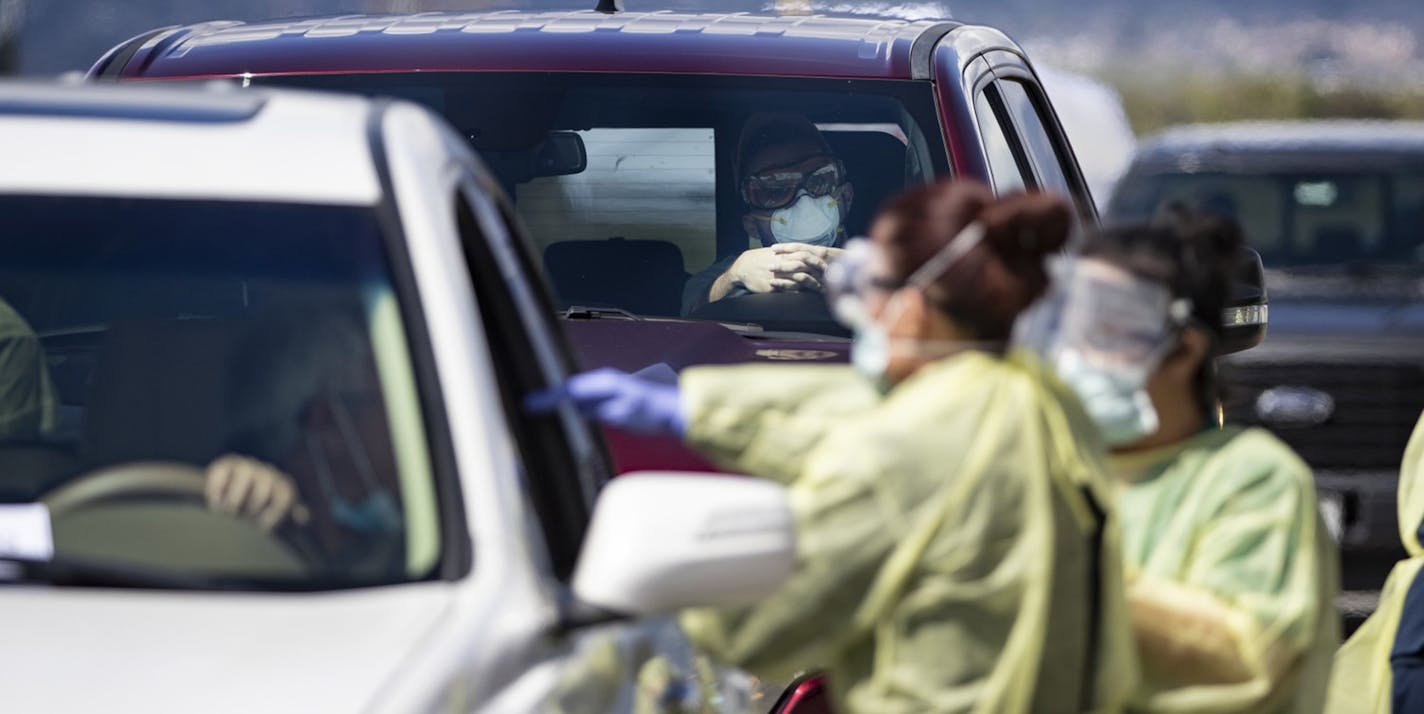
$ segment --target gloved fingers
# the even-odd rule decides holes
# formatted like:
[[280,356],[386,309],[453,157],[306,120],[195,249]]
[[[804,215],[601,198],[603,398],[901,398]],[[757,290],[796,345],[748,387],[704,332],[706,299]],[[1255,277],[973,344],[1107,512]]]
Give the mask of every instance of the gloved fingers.
[[599,403],[619,393],[626,380],[631,377],[626,373],[612,368],[603,368],[568,377],[562,384],[527,394],[524,400],[524,408],[531,414],[546,414],[556,411],[563,402],[570,401],[578,408],[586,413]]
[[773,278],[770,282],[771,290],[779,292],[790,291],[794,291],[798,289],[798,283],[794,280],[787,278]]
[[536,415],[549,414],[557,411],[560,405],[571,399],[566,384],[562,384],[539,390],[526,394],[523,401],[523,406],[526,413]]
[[[828,264],[823,258],[810,251],[799,251],[783,255],[779,270],[786,272],[794,272],[798,270],[820,273],[825,271]],[[788,270],[786,266],[795,264],[800,267]]]
[[224,497],[229,484],[233,476],[233,468],[238,458],[234,456],[224,456],[211,463],[207,469],[205,476],[204,492],[206,502],[209,508],[215,510],[223,510]]
[[[296,504],[296,496],[295,489],[290,481],[281,477],[268,479],[270,491],[270,499],[265,508],[257,516],[257,524],[264,530],[270,531],[274,528],[293,511]],[[269,477],[278,475],[274,473],[268,473]]]
[[821,290],[822,284],[819,278],[815,275],[805,272],[797,272],[783,277],[792,281],[798,290]]
[[227,487],[223,493],[217,509],[227,513],[236,514],[240,512],[253,486],[253,479],[245,459],[235,459],[232,465]]
[[245,514],[249,517],[256,518],[260,523],[265,510],[273,502],[276,492],[280,490],[283,479],[273,473],[274,469],[263,464],[258,464],[254,462],[248,462],[243,465],[245,474],[244,478],[249,479],[252,485],[248,497],[242,506]]

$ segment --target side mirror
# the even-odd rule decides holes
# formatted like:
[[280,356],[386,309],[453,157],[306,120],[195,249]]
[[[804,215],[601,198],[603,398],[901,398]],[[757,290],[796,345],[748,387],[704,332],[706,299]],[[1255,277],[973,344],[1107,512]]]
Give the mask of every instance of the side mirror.
[[1266,335],[1268,319],[1268,300],[1263,267],[1259,253],[1250,248],[1244,248],[1242,258],[1234,277],[1231,289],[1231,296],[1223,315],[1223,338],[1218,353],[1222,355],[1243,351],[1261,344]]
[[749,604],[772,593],[791,574],[795,558],[793,522],[785,487],[768,481],[723,475],[660,473],[634,473],[615,478],[600,493],[573,579],[573,591],[581,602],[609,611],[632,615],[660,614],[690,607],[716,607]]
[[534,163],[534,177],[547,177],[569,175],[583,172],[587,167],[587,157],[585,144],[581,136],[574,132],[552,132],[535,148]]

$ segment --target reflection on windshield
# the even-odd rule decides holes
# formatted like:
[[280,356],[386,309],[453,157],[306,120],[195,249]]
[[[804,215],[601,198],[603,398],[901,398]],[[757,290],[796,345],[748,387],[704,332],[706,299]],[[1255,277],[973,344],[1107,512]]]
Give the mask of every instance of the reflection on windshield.
[[397,458],[390,420],[420,418],[409,399],[388,395],[389,386],[409,377],[407,366],[390,364],[389,354],[405,355],[379,322],[391,285],[376,222],[368,209],[205,202],[74,198],[0,197],[0,220],[8,227],[0,246],[0,502],[45,504],[51,514],[56,559],[252,581],[339,586],[423,578],[435,554],[408,549],[408,533],[428,530],[434,507],[423,498],[406,500],[412,491],[428,496],[428,473],[415,473]]
[[848,238],[865,233],[876,207],[910,183],[930,181],[948,168],[928,82],[578,73],[482,73],[271,77],[259,82],[402,96],[439,110],[473,144],[499,179],[529,231],[562,307],[614,308],[643,316],[679,317],[761,325],[767,329],[843,334],[822,301],[775,299],[790,293],[819,293],[823,272]]
[[1232,174],[1199,173],[1154,176],[1123,182],[1111,209],[1118,217],[1147,218],[1167,202],[1182,201],[1240,221],[1249,239],[1268,267],[1291,269],[1352,265],[1372,265],[1416,269],[1424,265],[1424,237],[1417,228],[1424,219],[1424,174],[1318,173]]

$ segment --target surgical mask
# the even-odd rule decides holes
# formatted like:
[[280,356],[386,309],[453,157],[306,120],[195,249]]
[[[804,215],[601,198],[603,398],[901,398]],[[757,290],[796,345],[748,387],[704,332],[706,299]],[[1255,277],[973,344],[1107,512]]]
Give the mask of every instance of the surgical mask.
[[363,498],[355,502],[342,496],[336,488],[326,454],[314,439],[307,438],[309,454],[322,489],[329,503],[334,521],[364,537],[389,536],[399,534],[403,526],[402,514],[389,493],[377,483],[369,455],[357,434],[350,414],[340,400],[332,399],[330,403],[334,419],[343,445],[351,456],[366,493]]
[[1173,299],[1167,288],[1099,259],[1057,259],[1049,267],[1054,279],[1049,292],[1016,321],[1014,343],[1040,354],[1078,396],[1109,446],[1118,447],[1132,443],[1156,432],[1160,421],[1147,391],[1147,381],[1176,342],[1178,331],[1190,316],[1190,301]]
[[803,190],[790,205],[772,212],[768,221],[770,231],[775,243],[803,243],[821,246],[830,246],[834,244],[840,227],[840,213],[839,202],[833,194],[819,197],[811,196]]
[[[876,273],[884,274],[883,259],[879,247],[866,238],[856,238],[848,243],[844,253],[831,264],[827,272],[826,295],[838,320],[853,330],[851,361],[854,368],[869,380],[884,383],[892,353],[908,351],[923,357],[942,357],[974,346],[1001,347],[995,343],[904,340],[891,338],[885,325],[894,323],[903,309],[902,295],[896,292],[878,320],[872,316],[866,304],[865,294],[873,290],[885,291],[896,290],[893,285],[877,284]],[[904,286],[924,290],[980,243],[984,234],[983,226],[976,222],[968,225],[940,251],[911,275]]]

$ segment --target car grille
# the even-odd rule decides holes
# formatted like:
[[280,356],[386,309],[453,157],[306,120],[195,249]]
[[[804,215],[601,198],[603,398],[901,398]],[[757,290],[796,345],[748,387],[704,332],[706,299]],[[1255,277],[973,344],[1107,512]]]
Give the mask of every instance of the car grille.
[[[1424,406],[1424,366],[1412,364],[1379,364],[1361,365],[1268,363],[1228,364],[1221,366],[1225,390],[1223,405],[1228,423],[1264,425],[1289,444],[1317,471],[1397,470],[1405,447]],[[1332,397],[1335,409],[1324,423],[1294,426],[1267,423],[1258,412],[1257,403],[1263,391],[1278,387],[1315,389]]]

